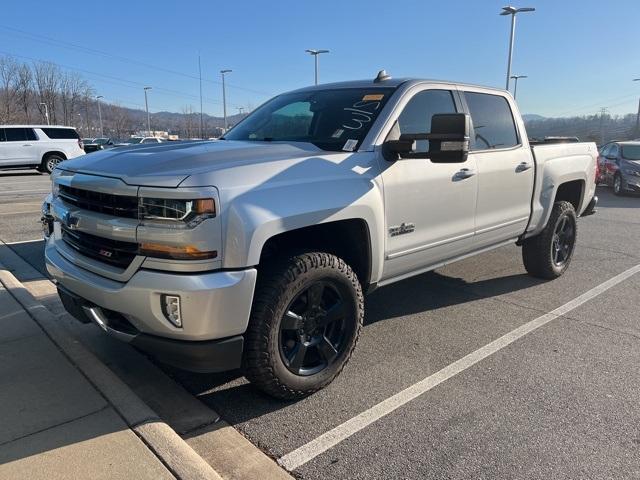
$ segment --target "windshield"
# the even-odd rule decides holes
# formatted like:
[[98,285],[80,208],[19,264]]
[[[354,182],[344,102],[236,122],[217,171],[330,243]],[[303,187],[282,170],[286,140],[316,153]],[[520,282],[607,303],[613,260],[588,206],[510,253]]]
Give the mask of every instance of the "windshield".
[[622,145],[622,157],[629,160],[640,160],[640,145]]
[[295,141],[311,143],[324,150],[339,151],[353,151],[357,149],[390,96],[395,89],[385,87],[361,88],[320,90],[284,94],[274,98],[256,110],[223,137],[227,140],[262,141]]
[[139,144],[143,139],[144,138],[138,137],[132,137],[127,140],[127,143],[132,144]]
[[95,144],[102,145],[107,143],[109,139],[107,138],[96,138],[94,141]]

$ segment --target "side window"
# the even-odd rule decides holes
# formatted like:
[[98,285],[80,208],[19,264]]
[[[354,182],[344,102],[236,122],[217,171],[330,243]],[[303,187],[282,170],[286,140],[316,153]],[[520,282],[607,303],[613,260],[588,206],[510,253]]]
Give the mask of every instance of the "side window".
[[[456,113],[456,107],[451,90],[426,90],[416,94],[407,104],[398,119],[397,124],[391,134],[398,139],[401,134],[420,134],[429,133],[431,129],[431,119],[434,114],[445,113]],[[426,153],[429,148],[429,144],[428,140],[418,140],[416,144],[415,152]]]
[[6,141],[5,136],[5,130],[4,128],[0,128],[0,142],[2,142]]
[[33,128],[25,128],[25,131],[26,139],[34,141],[34,140],[38,140],[38,138]]
[[78,139],[80,138],[78,134],[74,129],[68,128],[42,128],[43,132],[51,139]]
[[616,158],[619,157],[619,146],[616,144],[612,144],[609,150],[608,155],[616,157]]
[[5,131],[6,141],[10,142],[11,141],[27,141],[25,130],[24,128],[6,128]]
[[154,138],[149,138],[145,139],[141,142],[145,144],[158,143],[158,141]]
[[475,133],[472,143],[471,149],[476,151],[481,150],[506,148],[515,146],[519,144],[515,122],[508,101],[504,97],[495,95],[479,93],[465,92],[465,97],[470,113]]

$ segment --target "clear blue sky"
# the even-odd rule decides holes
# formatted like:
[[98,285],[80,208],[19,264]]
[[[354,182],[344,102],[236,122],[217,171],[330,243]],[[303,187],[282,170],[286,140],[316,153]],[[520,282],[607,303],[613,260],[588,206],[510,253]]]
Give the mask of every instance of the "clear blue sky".
[[[274,94],[313,83],[313,59],[303,52],[307,48],[327,48],[332,52],[320,58],[320,81],[324,82],[373,77],[381,67],[393,75],[455,80],[504,87],[510,18],[497,15],[505,1],[483,0],[399,0],[393,1],[325,0],[314,3],[300,0],[143,2],[115,0],[95,2],[69,0],[54,2],[3,2],[0,24],[0,53],[13,54],[24,60],[43,59],[80,71],[107,100],[131,107],[144,107],[143,84],[154,86],[149,98],[151,111],[179,111],[188,104],[198,111],[198,51],[202,60],[205,113],[222,114],[219,69],[234,69],[228,78],[230,111],[236,113],[236,107],[253,108]],[[518,98],[522,112],[554,116],[590,114],[605,106],[614,114],[635,112],[640,94],[640,83],[630,81],[640,75],[639,43],[640,0],[523,0],[514,6],[534,6],[538,11],[518,16],[513,72],[530,76],[519,83]],[[86,49],[107,52],[106,57]]]

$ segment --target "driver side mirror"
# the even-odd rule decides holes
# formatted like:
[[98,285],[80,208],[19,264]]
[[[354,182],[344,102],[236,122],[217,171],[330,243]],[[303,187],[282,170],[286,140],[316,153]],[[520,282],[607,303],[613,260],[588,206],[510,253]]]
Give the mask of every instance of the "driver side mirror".
[[[469,151],[470,115],[462,113],[449,113],[445,114],[436,114],[432,116],[430,133],[418,134],[401,134],[399,140],[388,140],[384,145],[384,150],[388,158],[395,160],[399,158],[428,158],[434,163],[461,163],[466,161]],[[418,140],[429,140],[429,152],[415,152],[415,145]]]
[[462,113],[455,113],[453,114],[437,114],[432,116],[431,128],[431,132],[428,136],[429,144],[428,158],[435,163],[457,163],[465,162],[469,153],[470,135],[470,115]]

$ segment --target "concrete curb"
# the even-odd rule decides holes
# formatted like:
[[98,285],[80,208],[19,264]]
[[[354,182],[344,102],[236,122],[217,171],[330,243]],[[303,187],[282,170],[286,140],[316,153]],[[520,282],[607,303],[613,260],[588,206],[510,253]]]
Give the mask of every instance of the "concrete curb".
[[0,263],[0,281],[55,344],[82,373],[87,379],[107,400],[122,417],[127,424],[177,478],[182,480],[201,479],[221,479],[220,475],[201,457],[173,430],[158,418],[157,414],[143,402],[107,367],[80,343],[72,338],[64,327],[60,325],[54,315],[35,299],[19,280]]

